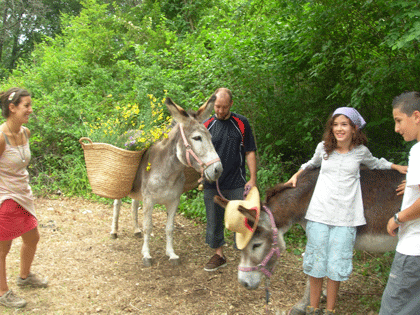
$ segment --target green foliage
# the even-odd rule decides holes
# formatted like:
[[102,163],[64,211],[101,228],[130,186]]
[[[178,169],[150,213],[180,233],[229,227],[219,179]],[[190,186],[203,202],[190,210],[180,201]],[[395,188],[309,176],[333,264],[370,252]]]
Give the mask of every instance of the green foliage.
[[[77,196],[90,197],[90,186],[88,180],[84,160],[81,156],[67,155],[61,158],[58,158],[50,153],[49,155],[44,156],[44,164],[35,163],[31,163],[29,169],[32,175],[31,181],[31,185],[35,194],[43,196],[53,195],[57,194],[60,195],[63,193],[67,196]],[[68,169],[68,172],[63,172],[62,169]]]
[[286,243],[287,248],[286,249],[287,251],[292,253],[295,255],[301,256],[305,249],[306,243],[306,235],[304,230],[300,225],[296,224],[289,229],[289,231],[284,234],[284,239]]
[[[293,165],[291,161],[286,162],[282,161],[282,154],[275,154],[274,151],[273,145],[269,144],[262,149],[259,158],[259,163],[257,173],[258,183],[258,187],[262,195],[264,197],[266,189],[272,187],[281,182],[286,182],[296,170],[295,171]],[[268,139],[272,138],[271,134],[267,134],[266,137]]]
[[[248,117],[253,127],[258,145],[258,183],[263,195],[266,188],[285,180],[310,156],[321,137],[327,117],[336,107],[348,104],[358,108],[368,123],[366,131],[370,139],[369,146],[374,155],[384,157],[399,163],[405,163],[410,144],[405,144],[399,135],[394,133],[390,105],[392,98],[405,90],[418,89],[420,58],[417,42],[419,6],[415,1],[314,1],[214,0],[192,1],[112,1],[85,0],[79,15],[74,16],[74,9],[65,10],[61,18],[59,35],[47,37],[34,48],[30,59],[23,61],[8,79],[2,82],[3,89],[13,86],[27,87],[33,94],[34,114],[28,125],[32,132],[31,146],[34,158],[30,169],[36,190],[45,193],[59,190],[67,194],[90,191],[86,176],[82,171],[83,155],[78,139],[87,133],[82,121],[106,121],[115,111],[116,106],[123,108],[129,104],[138,104],[140,113],[144,115],[151,112],[148,93],[162,99],[167,89],[169,97],[184,107],[197,109],[220,85],[230,88],[234,95],[234,110]],[[192,203],[199,204],[201,198],[191,195]]]
[[4,0],[0,2],[0,14],[2,18],[0,22],[0,78],[7,77],[13,69],[15,69],[19,62],[28,60],[36,44],[41,42],[44,36],[49,36],[53,37],[60,33],[61,28],[60,21],[60,14],[67,13],[73,16],[77,15],[81,9],[80,1],[76,0],[63,1],[49,0],[15,1]]
[[206,212],[203,200],[203,192],[195,189],[189,192],[182,194],[180,199],[180,203],[178,208],[179,212],[183,214],[185,217],[196,220],[205,224],[206,220]]
[[[373,254],[363,251],[354,250],[353,269],[353,273],[357,275],[361,282],[365,283],[367,288],[375,282],[377,282],[385,288],[388,278],[395,252],[387,252],[384,254]],[[361,295],[360,299],[368,310],[374,310],[379,313],[380,305],[380,299],[372,299],[372,297],[368,295]],[[376,294],[380,296],[383,292],[368,292]]]
[[378,281],[384,286],[386,285],[391,266],[395,253],[396,252],[388,252],[384,254],[373,254],[363,251],[355,250],[354,259],[354,272],[358,273],[366,278],[373,277]]

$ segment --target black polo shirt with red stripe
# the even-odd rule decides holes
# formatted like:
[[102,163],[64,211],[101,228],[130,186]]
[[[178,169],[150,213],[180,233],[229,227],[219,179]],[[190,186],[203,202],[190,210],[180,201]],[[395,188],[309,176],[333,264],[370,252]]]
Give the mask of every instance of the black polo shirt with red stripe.
[[[245,167],[246,163],[245,156],[245,152],[256,151],[256,146],[251,127],[246,117],[232,112],[230,116],[227,120],[220,120],[214,115],[204,122],[205,127],[207,128],[212,136],[212,142],[221,160],[223,168],[223,172],[218,181],[220,189],[234,189],[242,187],[246,184],[246,171]],[[204,185],[205,188],[216,188],[216,184],[206,182]]]

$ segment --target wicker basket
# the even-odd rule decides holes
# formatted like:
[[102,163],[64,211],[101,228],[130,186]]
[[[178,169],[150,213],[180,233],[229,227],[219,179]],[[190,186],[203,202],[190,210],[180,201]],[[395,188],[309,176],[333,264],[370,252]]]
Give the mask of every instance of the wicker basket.
[[79,141],[84,151],[85,160],[88,178],[92,189],[92,192],[100,196],[115,199],[119,199],[125,197],[130,193],[135,176],[142,156],[145,150],[139,151],[131,151],[122,149],[106,143],[93,143],[90,138],[82,137]]

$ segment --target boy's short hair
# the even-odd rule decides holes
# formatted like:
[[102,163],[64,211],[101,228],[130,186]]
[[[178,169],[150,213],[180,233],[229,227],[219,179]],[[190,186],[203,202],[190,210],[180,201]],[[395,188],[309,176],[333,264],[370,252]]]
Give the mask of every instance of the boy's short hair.
[[411,91],[413,92],[405,92],[398,96],[394,98],[394,99],[392,103],[393,109],[397,109],[397,108],[408,116],[411,116],[414,112],[415,111],[420,111],[420,93],[415,91]]

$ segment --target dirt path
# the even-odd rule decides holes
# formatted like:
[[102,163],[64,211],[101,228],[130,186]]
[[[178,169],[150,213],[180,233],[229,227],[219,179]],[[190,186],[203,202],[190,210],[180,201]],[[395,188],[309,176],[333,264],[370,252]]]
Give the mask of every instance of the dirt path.
[[[152,268],[144,268],[141,262],[141,239],[134,238],[132,231],[130,205],[125,204],[121,212],[119,239],[111,240],[109,236],[112,213],[112,206],[78,199],[62,199],[58,200],[36,199],[36,205],[41,239],[32,270],[48,277],[50,286],[46,289],[19,289],[14,282],[18,274],[20,239],[15,240],[7,261],[9,287],[18,295],[28,300],[28,306],[22,310],[12,310],[0,307],[0,314],[187,314],[266,314],[264,287],[254,291],[247,291],[238,284],[236,267],[239,260],[239,252],[234,250],[230,244],[225,250],[229,265],[213,273],[204,272],[203,267],[212,253],[204,244],[204,226],[181,216],[176,216],[175,250],[182,260],[180,266],[172,266],[165,255],[165,244],[164,227],[166,220],[166,213],[157,209],[153,214],[154,234],[151,244],[151,253],[155,261]],[[269,306],[270,314],[275,314],[278,309],[292,306],[300,297],[306,280],[301,270],[300,257],[289,253],[284,253],[276,273],[271,280],[271,298]],[[383,285],[362,275],[355,274],[352,279],[342,285],[337,314],[377,314],[368,309],[380,299]]]

